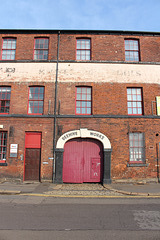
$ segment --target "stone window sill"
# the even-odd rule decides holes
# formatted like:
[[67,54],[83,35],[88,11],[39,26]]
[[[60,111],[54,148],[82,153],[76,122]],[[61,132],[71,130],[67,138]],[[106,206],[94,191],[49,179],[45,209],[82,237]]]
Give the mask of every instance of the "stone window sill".
[[145,163],[129,163],[128,162],[127,167],[147,167],[149,165]]

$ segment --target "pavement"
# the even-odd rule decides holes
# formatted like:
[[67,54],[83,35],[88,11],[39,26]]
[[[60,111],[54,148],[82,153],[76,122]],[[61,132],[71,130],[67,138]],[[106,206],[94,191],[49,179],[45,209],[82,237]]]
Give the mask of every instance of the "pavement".
[[56,184],[48,182],[20,182],[12,181],[0,180],[0,195],[30,195],[35,196],[58,197],[83,197],[97,198],[126,197],[145,197],[160,198],[160,183],[156,182],[146,183],[141,182],[137,183],[119,183],[105,184],[103,185],[96,183],[87,184],[89,183],[77,184]]

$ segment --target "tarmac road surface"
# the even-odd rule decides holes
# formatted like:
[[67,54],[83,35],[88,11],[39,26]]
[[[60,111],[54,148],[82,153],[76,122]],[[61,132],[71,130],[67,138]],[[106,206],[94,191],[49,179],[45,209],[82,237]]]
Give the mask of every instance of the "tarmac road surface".
[[159,240],[160,238],[160,199],[137,199],[136,197],[133,199],[121,199],[117,198],[109,199],[87,199],[40,197],[14,195],[14,196],[0,195],[0,240],[29,240],[53,239],[60,240],[66,239],[73,240],[71,239],[77,240],[81,239],[86,240],[95,239],[97,240],[104,239],[111,240],[124,239]]

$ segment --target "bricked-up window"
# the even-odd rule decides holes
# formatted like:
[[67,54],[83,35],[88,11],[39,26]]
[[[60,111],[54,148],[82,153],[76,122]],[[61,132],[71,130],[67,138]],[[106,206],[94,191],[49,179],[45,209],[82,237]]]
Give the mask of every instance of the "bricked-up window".
[[16,38],[5,38],[3,39],[2,50],[2,60],[15,60],[16,46]]
[[49,39],[47,38],[35,38],[34,51],[34,60],[48,60],[48,49]]
[[28,110],[28,114],[43,114],[43,110],[44,96],[44,87],[39,86],[35,86],[33,87],[29,87],[29,97]]
[[134,62],[138,62],[140,61],[139,46],[139,41],[137,40],[130,39],[126,39],[125,42],[125,60],[128,61]]
[[77,39],[76,52],[76,59],[79,60],[91,60],[91,40],[89,39]]
[[129,140],[130,156],[130,162],[144,162],[145,158],[144,138],[144,134],[142,133],[129,133]]
[[142,89],[140,88],[127,88],[127,98],[128,114],[131,115],[141,115],[143,114],[143,110],[142,93]]
[[10,103],[11,87],[0,87],[0,114],[7,114],[9,113]]
[[76,114],[89,115],[90,115],[92,111],[91,106],[92,105],[91,98],[92,98],[91,87],[76,87]]
[[6,157],[7,145],[7,132],[0,132],[0,163],[2,163],[6,161]]

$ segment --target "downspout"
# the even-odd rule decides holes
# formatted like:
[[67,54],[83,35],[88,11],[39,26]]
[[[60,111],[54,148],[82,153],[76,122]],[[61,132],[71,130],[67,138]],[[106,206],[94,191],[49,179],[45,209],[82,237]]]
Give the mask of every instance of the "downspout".
[[57,54],[56,69],[55,87],[55,94],[54,109],[54,122],[53,137],[53,174],[52,181],[54,181],[55,167],[55,157],[56,141],[56,127],[57,111],[57,95],[58,87],[57,89],[58,85],[58,71],[59,55],[59,51],[60,35],[60,31],[58,31],[58,37],[57,50]]
[[156,150],[157,160],[157,175],[158,183],[160,183],[160,179],[159,166],[159,149],[158,145],[159,145],[157,142],[156,146]]

